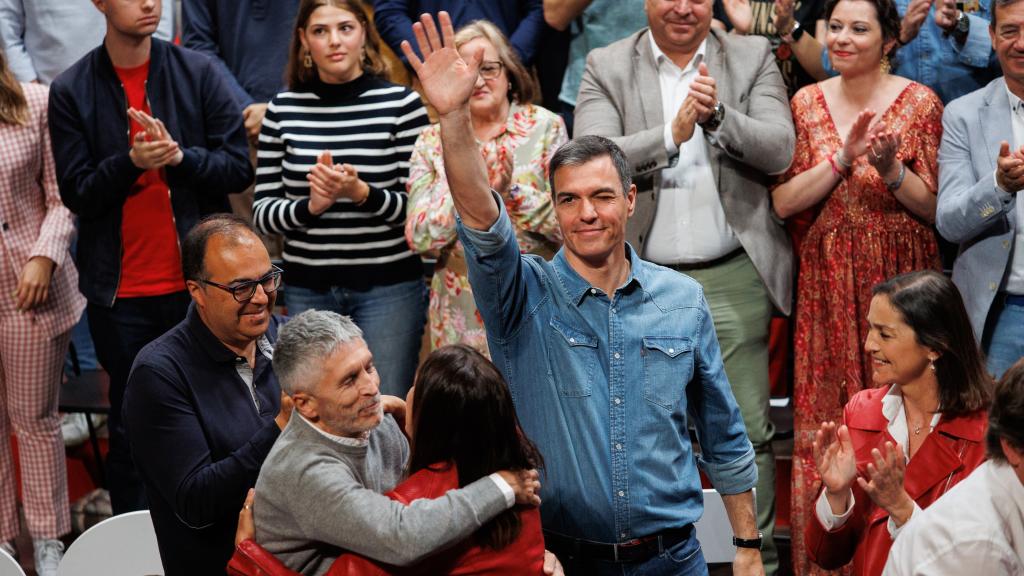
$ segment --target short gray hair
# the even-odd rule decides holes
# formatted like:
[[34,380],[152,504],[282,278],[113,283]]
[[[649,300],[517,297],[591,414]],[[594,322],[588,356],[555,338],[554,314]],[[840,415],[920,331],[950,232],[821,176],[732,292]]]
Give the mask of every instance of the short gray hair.
[[632,181],[632,172],[629,162],[621,148],[608,138],[595,135],[585,135],[571,140],[560,147],[553,156],[549,166],[549,181],[552,197],[557,194],[554,181],[556,171],[563,166],[579,166],[601,157],[609,157],[619,177],[623,195],[628,196]]
[[314,386],[319,379],[324,359],[331,354],[340,346],[362,337],[362,331],[349,317],[332,312],[311,309],[303,312],[292,318],[280,329],[274,351],[272,365],[283,391],[289,395],[299,392],[306,392]]

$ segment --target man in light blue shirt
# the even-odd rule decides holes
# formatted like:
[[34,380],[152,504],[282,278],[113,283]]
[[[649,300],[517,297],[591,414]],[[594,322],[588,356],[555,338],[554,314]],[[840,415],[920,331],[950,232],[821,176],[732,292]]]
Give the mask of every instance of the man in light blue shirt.
[[[684,275],[642,260],[624,240],[626,224],[637,194],[624,153],[610,141],[596,135],[572,141],[557,152],[551,164],[555,211],[566,243],[552,261],[520,253],[503,201],[488,189],[487,175],[476,145],[468,107],[482,53],[463,61],[453,47],[453,31],[446,13],[440,14],[444,40],[432,26],[415,25],[424,62],[404,42],[403,50],[440,118],[444,158],[476,302],[484,319],[491,355],[508,380],[524,432],[538,443],[546,461],[542,515],[547,545],[562,560],[568,574],[707,574],[692,527],[704,512],[697,462],[723,496],[738,546],[733,574],[763,574],[752,492],[757,476],[754,454],[724,370],[715,331],[701,285]],[[695,463],[687,423],[694,423],[702,453]]]
[[[90,0],[0,0],[0,31],[2,35],[4,51],[11,69],[18,80],[22,82],[37,81],[48,85],[61,73],[102,42],[106,31],[106,23],[102,13],[95,9]],[[165,7],[155,36],[162,40],[173,41],[174,31],[172,3],[168,2]]]

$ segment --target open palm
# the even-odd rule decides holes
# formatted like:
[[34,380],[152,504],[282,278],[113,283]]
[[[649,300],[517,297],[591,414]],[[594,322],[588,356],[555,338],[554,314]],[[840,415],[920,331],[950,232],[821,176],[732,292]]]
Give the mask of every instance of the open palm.
[[822,424],[820,429],[816,433],[813,445],[814,456],[817,469],[823,483],[829,492],[836,494],[847,491],[855,480],[857,473],[855,451],[846,425],[838,426],[834,423],[828,422]]
[[401,49],[421,82],[423,94],[439,115],[445,115],[458,109],[468,103],[477,80],[479,64],[482,58],[482,49],[471,56],[469,61],[464,60],[455,48],[453,25],[447,12],[441,11],[437,16],[442,30],[440,37],[433,18],[428,14],[423,14],[418,22],[412,26],[423,60],[419,58],[407,41],[402,41]]

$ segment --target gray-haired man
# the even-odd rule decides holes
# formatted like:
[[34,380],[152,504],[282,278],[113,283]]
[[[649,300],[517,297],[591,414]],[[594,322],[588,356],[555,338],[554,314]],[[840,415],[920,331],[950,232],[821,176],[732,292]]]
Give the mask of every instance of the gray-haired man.
[[257,541],[291,568],[308,575],[322,575],[342,552],[349,551],[395,565],[410,565],[438,550],[470,535],[484,523],[516,503],[538,505],[536,471],[498,472],[437,499],[422,499],[405,506],[381,494],[398,484],[409,453],[408,443],[394,419],[383,414],[377,371],[360,329],[348,318],[332,312],[310,310],[295,317],[280,330],[272,364],[284,391],[293,398],[295,414],[278,439],[264,463],[256,485],[255,518]]

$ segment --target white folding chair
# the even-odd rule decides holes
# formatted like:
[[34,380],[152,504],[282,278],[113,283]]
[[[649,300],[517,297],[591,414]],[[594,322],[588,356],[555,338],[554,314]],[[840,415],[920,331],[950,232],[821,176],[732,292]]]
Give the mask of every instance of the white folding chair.
[[0,576],[25,576],[25,573],[16,560],[8,554],[2,550],[0,550]]
[[143,510],[115,516],[100,522],[78,537],[68,549],[58,569],[58,576],[162,576],[164,572],[160,558],[156,537],[149,511]]
[[714,489],[703,489],[704,507],[703,516],[695,525],[705,561],[709,563],[731,563],[735,556],[735,549],[732,543],[733,530],[728,518],[721,495]]

